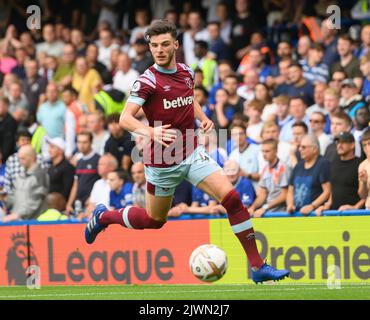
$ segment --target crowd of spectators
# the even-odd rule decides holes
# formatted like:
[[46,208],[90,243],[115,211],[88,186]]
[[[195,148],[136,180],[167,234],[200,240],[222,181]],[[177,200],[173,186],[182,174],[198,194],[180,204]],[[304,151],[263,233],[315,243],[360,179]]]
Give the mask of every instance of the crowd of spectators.
[[[103,203],[112,208],[121,208],[127,205],[145,206],[145,179],[143,162],[133,163],[133,153],[142,153],[143,139],[121,129],[119,119],[134,82],[153,62],[144,33],[152,19],[163,18],[177,24],[179,47],[176,61],[188,64],[195,72],[194,98],[199,102],[207,116],[215,122],[215,132],[201,139],[209,155],[220,164],[253,216],[260,217],[267,212],[299,212],[306,215],[314,211],[318,216],[325,210],[370,209],[370,108],[370,25],[365,24],[370,15],[370,9],[342,0],[290,1],[213,0],[191,1],[162,0],[152,1],[129,0],[41,1],[0,1],[0,221],[11,221],[21,219],[58,220],[70,217],[84,218],[90,214],[97,203]],[[185,181],[177,187],[169,215],[175,217],[184,213],[225,214],[225,209],[215,200]],[[41,28],[27,29],[27,5],[38,4],[41,9]],[[341,8],[341,24],[338,30],[329,18],[325,8],[334,4]],[[146,122],[144,112],[138,112],[137,118]],[[226,138],[219,140],[219,132],[226,132]]]

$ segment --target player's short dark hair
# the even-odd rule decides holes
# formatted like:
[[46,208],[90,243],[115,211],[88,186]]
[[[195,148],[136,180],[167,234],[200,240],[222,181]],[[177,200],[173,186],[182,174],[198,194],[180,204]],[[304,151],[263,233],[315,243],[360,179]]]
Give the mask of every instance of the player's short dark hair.
[[292,126],[292,128],[296,127],[300,127],[303,128],[303,129],[306,135],[308,132],[308,127],[305,122],[301,121],[299,121],[295,122]]
[[19,129],[16,133],[16,140],[17,142],[20,138],[25,137],[31,139],[32,139],[32,135],[31,134],[27,129],[23,128]]
[[177,33],[176,26],[166,20],[153,20],[152,22],[145,33],[145,38],[148,42],[152,36],[153,36],[170,33],[173,39],[177,39]]
[[120,114],[118,113],[113,113],[109,115],[108,115],[106,120],[107,124],[114,123],[119,123],[120,119]]

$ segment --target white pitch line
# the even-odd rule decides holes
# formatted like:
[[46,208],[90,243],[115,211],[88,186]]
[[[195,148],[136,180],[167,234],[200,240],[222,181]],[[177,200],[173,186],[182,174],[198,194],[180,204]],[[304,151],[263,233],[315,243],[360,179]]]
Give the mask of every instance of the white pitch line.
[[[84,296],[107,295],[127,295],[150,294],[176,294],[199,293],[214,293],[237,292],[252,292],[256,294],[268,292],[280,293],[286,291],[297,291],[301,289],[295,288],[283,288],[283,290],[273,289],[271,291],[271,287],[265,289],[261,289],[253,290],[255,289],[233,290],[200,290],[178,291],[153,291],[131,292],[96,292],[84,293],[46,294],[41,294],[31,295],[33,294],[25,295],[16,295],[0,296],[0,299],[21,298],[27,298],[50,297],[71,297]],[[363,288],[370,289],[370,286],[366,285],[364,286],[347,286],[343,288]],[[320,288],[307,288],[304,290],[316,291],[325,289],[329,290],[328,288],[322,287]],[[334,292],[340,292],[341,288],[333,291]]]

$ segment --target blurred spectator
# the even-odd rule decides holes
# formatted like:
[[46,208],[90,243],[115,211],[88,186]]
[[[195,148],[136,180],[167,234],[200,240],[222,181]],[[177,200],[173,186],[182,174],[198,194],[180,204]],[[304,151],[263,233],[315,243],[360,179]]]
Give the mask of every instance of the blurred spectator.
[[310,117],[313,112],[320,112],[325,115],[329,112],[325,109],[324,104],[324,93],[327,88],[327,84],[325,83],[320,83],[320,82],[315,85],[314,90],[314,102],[316,103],[307,108],[306,113],[306,115]]
[[217,3],[216,12],[217,18],[220,24],[220,34],[224,42],[228,45],[230,44],[231,38],[230,38],[232,27],[232,22],[230,18],[229,17],[229,10],[228,5],[225,1],[221,1]]
[[[5,183],[5,189],[6,193],[10,193],[14,190],[14,186],[16,178],[22,173],[23,173],[24,169],[21,164],[19,158],[19,153],[18,151],[22,146],[31,145],[31,139],[32,137],[28,130],[24,129],[19,129],[16,134],[15,138],[16,142],[16,148],[17,152],[8,157],[6,162]],[[37,154],[37,161],[38,163],[44,170],[48,165],[44,162],[41,154]]]
[[207,31],[209,35],[209,49],[208,56],[213,59],[217,61],[226,60],[230,58],[229,51],[229,49],[227,45],[224,41],[221,35],[220,24],[220,22],[216,21],[212,21],[207,24]]
[[71,32],[71,43],[75,48],[77,57],[78,56],[85,56],[86,54],[87,45],[84,39],[84,37],[83,33],[80,29],[74,28]]
[[169,212],[169,216],[178,216],[184,212],[186,212],[186,210],[192,203],[192,197],[193,185],[187,181],[183,180],[175,189],[175,191],[172,202],[172,207]]
[[22,80],[26,77],[25,70],[25,63],[27,58],[27,53],[25,49],[21,47],[15,49],[15,56],[17,63],[17,65],[16,66],[12,68],[11,72],[16,75],[21,80]]
[[252,101],[255,97],[255,89],[257,85],[259,82],[259,78],[258,74],[256,70],[251,70],[243,75],[243,84],[238,87],[237,92],[238,95],[247,101]]
[[75,169],[65,158],[64,153],[66,149],[66,145],[64,140],[58,137],[48,140],[49,144],[49,153],[51,161],[51,165],[48,170],[49,180],[50,178],[50,184],[49,193],[58,193],[62,195],[67,202],[72,188],[75,173]]
[[74,64],[76,57],[76,50],[73,44],[69,43],[68,43],[64,45],[63,52],[61,59],[53,77],[53,81],[56,82],[59,88],[62,89],[67,86],[71,84],[72,80],[72,77],[74,69]]
[[223,82],[226,77],[227,76],[233,72],[232,67],[229,61],[225,61],[223,60],[218,62],[218,67],[217,65],[218,73],[218,78],[219,82],[215,84],[214,84],[209,93],[209,104],[211,105],[215,105],[216,101],[215,100],[216,91],[221,88],[223,87]]
[[89,132],[91,132],[93,136],[93,142],[92,147],[95,152],[101,155],[104,153],[104,147],[106,143],[109,138],[109,133],[108,131],[104,129],[105,123],[105,118],[104,116],[101,112],[97,111],[96,112],[89,114],[88,115],[88,124]]
[[273,88],[273,96],[286,95],[287,95],[288,90],[290,82],[289,74],[289,70],[290,66],[293,62],[294,61],[290,58],[284,58],[286,59],[282,60],[278,63],[278,68],[279,74],[275,76],[271,76],[266,78],[266,84],[267,84]]
[[215,98],[216,103],[215,106],[215,112],[213,115],[213,120],[215,123],[217,129],[222,128],[227,128],[230,122],[231,122],[235,112],[234,108],[228,104],[229,96],[228,92],[223,88],[221,88],[217,90]]
[[185,56],[185,63],[190,66],[197,60],[195,55],[194,46],[196,40],[208,40],[207,30],[202,28],[202,22],[201,13],[196,10],[189,11],[188,20],[189,29],[183,33],[182,38],[182,44]]
[[105,143],[104,148],[104,152],[112,154],[116,158],[118,162],[120,167],[127,171],[129,170],[131,163],[131,154],[133,147],[134,149],[135,144],[130,133],[122,129],[119,123],[120,117],[119,113],[115,113],[107,116],[107,123],[110,135]]
[[86,210],[87,213],[92,213],[95,206],[101,203],[109,207],[110,199],[110,193],[111,189],[108,180],[108,174],[114,171],[118,168],[118,163],[116,159],[110,154],[104,154],[99,158],[98,167],[98,172],[100,179],[95,182],[92,189],[87,201]]
[[251,10],[252,1],[244,0],[235,0],[235,7],[236,15],[232,21],[231,38],[231,46],[233,54],[233,58],[240,61],[247,52],[250,41],[251,36],[254,31],[257,31],[261,24]]
[[301,121],[302,122],[297,122],[293,124],[292,129],[292,135],[293,139],[291,143],[290,156],[290,164],[291,168],[295,167],[298,161],[302,160],[301,157],[299,150],[300,145],[302,140],[304,136],[308,134],[308,127],[305,123]]
[[65,211],[66,202],[65,198],[59,193],[55,192],[51,193],[49,193],[46,197],[47,206],[47,210],[40,215],[37,219],[39,221],[61,221],[66,220],[69,218],[61,212]]
[[320,154],[322,157],[325,153],[326,149],[331,142],[331,139],[329,135],[328,135],[324,132],[325,122],[325,117],[323,113],[319,112],[313,112],[310,117],[310,125],[311,133],[316,136],[316,137],[319,141],[320,145]]
[[9,102],[9,111],[18,122],[24,121],[29,113],[29,105],[27,99],[25,95],[22,91],[22,86],[19,82],[15,82],[10,85],[8,96]]
[[282,141],[286,141],[291,142],[292,140],[292,127],[294,123],[302,121],[306,123],[307,124],[309,123],[309,119],[306,114],[306,105],[304,100],[301,96],[297,96],[290,99],[289,108],[289,113],[292,117],[292,119],[284,125],[282,129],[280,134],[280,138]]
[[[361,139],[363,134],[367,129],[369,125],[370,119],[370,112],[368,108],[364,107],[362,107],[356,111],[354,119],[354,126],[351,132],[353,135],[355,139],[356,145],[360,145],[361,143]],[[363,154],[364,153],[361,153],[361,159]]]
[[71,157],[76,148],[76,136],[80,131],[79,119],[87,112],[87,108],[78,101],[78,93],[72,86],[66,86],[62,92],[62,100],[67,108],[65,116],[66,119],[65,124],[65,129],[66,145],[65,154],[68,159]]
[[93,69],[97,71],[103,80],[110,77],[111,75],[106,66],[100,62],[98,61],[99,51],[98,46],[92,43],[87,46],[86,52],[86,56],[85,56],[88,66],[89,69]]
[[337,29],[333,28],[332,21],[328,19],[324,19],[321,24],[321,31],[323,38],[323,44],[325,49],[324,53],[323,62],[324,63],[328,66],[332,66],[335,62],[339,60],[339,56],[337,50]]
[[350,133],[343,132],[334,138],[334,139],[339,157],[330,164],[332,192],[328,201],[321,206],[316,210],[316,214],[321,215],[322,210],[352,210],[361,209],[364,205],[365,201],[360,199],[357,193],[359,184],[358,174],[358,170],[361,160],[355,156],[355,141],[353,135]]
[[341,70],[345,72],[348,78],[353,79],[357,87],[360,88],[362,85],[362,75],[359,67],[359,60],[353,56],[353,41],[347,34],[343,34],[339,36],[337,44],[337,50],[340,57],[340,61],[334,64],[331,71],[333,73],[336,71]]
[[102,80],[99,74],[95,69],[89,68],[86,58],[82,57],[77,57],[75,64],[75,68],[72,77],[72,85],[79,93],[79,101],[87,106],[89,111],[92,112],[95,110],[94,95],[98,92],[102,85]]
[[253,215],[253,217],[261,217],[267,211],[275,212],[278,211],[285,211],[285,205],[290,172],[289,171],[287,165],[278,158],[278,144],[276,140],[272,139],[262,141],[261,148],[263,156],[266,163],[263,167],[260,180],[256,191],[257,197],[249,210]]
[[80,132],[77,136],[77,146],[79,153],[75,157],[77,158],[77,162],[73,186],[72,187],[68,201],[67,200],[66,213],[71,214],[74,210],[75,200],[79,201],[82,206],[83,207],[90,194],[94,184],[99,179],[98,170],[98,163],[100,156],[92,150],[92,143],[93,137],[91,133],[87,132]]
[[256,182],[260,179],[258,163],[258,156],[259,148],[256,144],[251,144],[247,142],[246,127],[241,124],[235,124],[230,127],[231,137],[237,147],[230,153],[229,159],[234,161],[238,163],[240,167],[240,175],[244,176],[253,181]]
[[364,77],[364,79],[361,94],[365,101],[369,101],[370,91],[370,53],[368,53],[361,58],[360,63],[360,69]]
[[[251,181],[251,180],[244,176],[242,172],[240,172],[240,165],[235,161],[231,160],[227,160],[224,165],[224,171],[227,176],[229,180],[233,185],[240,196],[244,206],[248,208],[252,205],[256,197],[255,190]],[[227,212],[222,212],[225,213]]]
[[[333,137],[337,136],[338,135],[342,132],[349,132],[351,131],[352,123],[351,119],[349,117],[346,113],[342,111],[338,111],[333,115],[331,123],[331,133]],[[331,162],[333,162],[338,156],[335,142],[334,142],[327,146],[327,148],[324,157]],[[360,157],[361,153],[361,149],[360,146],[356,146],[356,150],[355,152],[356,156]]]
[[[208,91],[202,86],[198,86],[194,87],[194,97],[195,101],[197,101],[202,108],[202,110],[206,115],[210,120],[213,116],[214,109],[214,105],[210,105],[209,102],[208,95]],[[197,119],[196,121],[198,128],[200,123]]]
[[365,207],[368,211],[370,208],[370,165],[369,161],[370,157],[370,131],[368,130],[363,134],[361,143],[364,151],[366,155],[366,159],[362,162],[361,163],[358,169],[358,174],[359,184],[358,195],[359,195],[361,199],[366,199],[365,206]]
[[131,182],[129,182],[128,176],[127,172],[121,169],[116,170],[111,172],[107,174],[107,180],[109,184],[110,189],[109,200],[109,207],[115,209],[119,209],[133,204],[133,200],[132,191],[133,186]]
[[273,100],[276,105],[276,116],[275,120],[279,126],[280,127],[280,131],[283,130],[284,126],[291,121],[292,117],[289,113],[289,108],[290,100],[288,96],[284,95],[279,95]]
[[243,113],[245,99],[244,99],[238,95],[237,90],[239,85],[239,81],[237,76],[233,74],[231,74],[225,77],[223,84],[223,88],[227,91],[229,96],[228,99],[228,104],[233,107],[235,113]]
[[355,80],[349,79],[345,79],[342,83],[341,96],[340,105],[343,110],[347,112],[353,120],[356,110],[366,105],[364,100],[360,93],[359,95],[359,90],[354,81]]
[[271,74],[271,70],[270,66],[266,65],[264,61],[264,57],[260,49],[256,47],[255,48],[251,48],[246,56],[244,56],[237,70],[238,73],[242,75],[251,71],[251,70],[255,70],[257,72],[259,79],[260,82],[264,83]]
[[225,162],[227,159],[227,151],[223,148],[218,146],[221,142],[222,141],[217,141],[218,137],[217,136],[217,132],[214,130],[210,131],[212,132],[202,135],[202,141],[199,137],[199,144],[205,143],[204,144],[204,146],[206,151],[210,156],[213,159],[219,164],[221,168],[223,167]]
[[304,35],[299,38],[297,46],[298,61],[301,65],[303,61],[308,59],[308,56],[311,45],[311,40],[309,36],[305,35]]
[[139,38],[144,38],[144,34],[150,23],[150,14],[147,8],[138,8],[135,12],[135,19],[136,27],[135,27],[131,30],[131,34],[130,39],[129,41],[131,45],[135,43],[135,41]]
[[261,120],[262,112],[264,105],[262,102],[255,99],[249,102],[245,102],[244,109],[244,114],[247,115],[249,119],[249,123],[247,129],[247,136],[255,142],[258,143],[262,142],[261,141],[261,132],[263,125],[263,121]]
[[331,132],[331,124],[333,116],[339,111],[340,111],[340,96],[338,92],[334,89],[333,88],[329,88],[325,90],[324,95],[324,107],[326,112],[325,119],[326,123],[325,124],[324,132],[328,134],[332,133]]
[[[276,122],[272,121],[264,122],[261,132],[261,138],[262,142],[266,140],[274,140],[278,143],[277,150],[277,155],[281,162],[283,162],[286,166],[290,166],[290,156],[291,146],[289,142],[283,141],[279,141],[280,130],[279,126]],[[267,163],[263,156],[261,148],[258,154],[258,158],[260,173],[267,164]]]
[[65,115],[66,111],[66,107],[64,103],[58,98],[58,89],[56,84],[51,82],[47,85],[46,92],[46,101],[39,106],[37,114],[37,120],[42,126],[46,131],[47,136],[51,138],[59,137],[63,138],[64,136]]
[[325,64],[323,62],[324,51],[324,47],[320,44],[315,43],[311,45],[309,50],[307,59],[302,62],[303,75],[306,79],[314,84],[319,83],[326,83],[329,77],[329,67]]
[[290,65],[288,77],[289,77],[289,84],[286,88],[286,92],[281,92],[287,95],[292,98],[293,97],[298,97],[298,96],[302,98],[306,105],[312,105],[314,101],[313,99],[314,95],[314,88],[312,84],[303,77],[303,72],[302,68],[299,64],[295,63]]
[[342,87],[342,83],[347,77],[346,73],[344,71],[340,70],[333,72],[331,79],[331,80],[329,83],[329,87],[336,90],[338,92],[340,92]]
[[121,53],[118,58],[118,68],[116,73],[114,77],[113,78],[113,88],[117,89],[125,93],[126,97],[128,97],[130,93],[133,83],[135,82],[139,75],[139,73],[131,67],[131,60],[127,53]]
[[197,40],[194,44],[194,53],[197,60],[191,64],[191,68],[194,70],[198,69],[202,70],[203,76],[203,80],[202,85],[209,90],[211,89],[215,82],[215,79],[217,75],[217,63],[212,59],[207,57],[208,49],[208,45],[206,41],[201,40]]
[[320,149],[319,142],[316,137],[307,134],[302,140],[299,148],[302,160],[294,168],[290,177],[287,198],[287,210],[290,214],[298,211],[304,215],[308,215],[328,200],[331,192],[330,175],[330,165],[328,161],[319,155]]
[[133,197],[133,201],[134,205],[145,209],[146,182],[143,163],[139,162],[132,164],[131,170],[131,174],[134,184],[132,190]]
[[119,46],[113,42],[113,35],[111,30],[110,30],[104,29],[106,30],[101,30],[99,33],[99,40],[97,43],[99,50],[98,61],[102,63],[109,70],[111,70],[111,53],[113,49],[119,49]]
[[8,198],[9,202],[12,206],[12,210],[10,214],[3,218],[3,223],[20,219],[24,220],[33,219],[46,210],[46,197],[49,187],[49,182],[47,174],[41,168],[37,163],[36,154],[30,145],[25,145],[20,148],[19,153],[19,160],[25,171],[16,178],[14,186],[14,193],[8,194]]
[[13,154],[15,150],[15,138],[18,124],[9,112],[9,101],[6,97],[1,97],[0,100],[0,149],[2,153],[2,161],[5,163],[9,156]]
[[56,39],[55,27],[51,24],[47,24],[43,26],[42,35],[44,40],[45,41],[36,45],[37,54],[44,52],[51,56],[53,56],[58,57],[62,55],[64,44],[62,41]]
[[35,115],[38,105],[40,96],[45,92],[47,84],[46,78],[42,77],[38,74],[38,68],[39,66],[37,60],[30,59],[25,62],[25,69],[26,77],[23,81],[23,91],[27,99],[28,103],[28,108],[31,115]]
[[153,59],[148,49],[148,45],[145,39],[141,38],[138,38],[135,42],[133,46],[134,51],[135,55],[132,62],[132,68],[134,69],[140,74],[144,73],[145,70],[150,67],[153,63]]

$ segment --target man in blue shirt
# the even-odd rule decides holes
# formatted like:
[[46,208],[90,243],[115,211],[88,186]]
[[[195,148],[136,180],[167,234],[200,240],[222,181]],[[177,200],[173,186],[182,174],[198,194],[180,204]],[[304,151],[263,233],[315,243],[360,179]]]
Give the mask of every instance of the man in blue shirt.
[[298,211],[302,214],[307,215],[314,211],[329,199],[331,191],[330,176],[330,165],[329,161],[319,155],[320,153],[320,145],[318,139],[312,135],[305,135],[302,140],[299,149],[302,160],[298,162],[293,171],[290,178],[289,183],[287,199],[287,212],[292,213]]
[[287,86],[287,90],[286,94],[290,97],[301,97],[307,105],[312,105],[314,102],[314,88],[311,82],[310,82],[303,77],[303,73],[302,66],[297,63],[290,65],[289,69],[289,73],[288,75],[290,84]]
[[124,207],[128,205],[133,205],[132,198],[132,183],[128,181],[128,176],[127,172],[121,169],[116,170],[108,174],[108,182],[111,189],[110,194],[110,207],[115,209],[119,209]]

